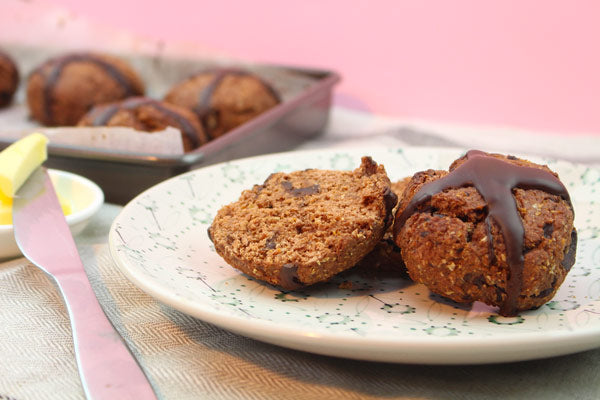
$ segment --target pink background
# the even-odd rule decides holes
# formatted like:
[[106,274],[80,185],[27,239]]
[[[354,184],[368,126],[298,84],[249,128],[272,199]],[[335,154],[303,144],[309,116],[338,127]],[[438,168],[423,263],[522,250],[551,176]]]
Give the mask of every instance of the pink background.
[[[129,0],[82,1],[78,0],[45,0],[92,21],[168,42],[195,42],[207,49],[248,60],[320,67],[337,70],[343,77],[343,82],[336,91],[336,102],[341,105],[393,116],[452,122],[515,126],[568,133],[600,133],[600,1],[503,0],[499,1],[463,0],[366,1],[330,0],[293,2],[274,0],[196,2],[181,0],[142,3]],[[141,10],[139,4],[153,4]]]

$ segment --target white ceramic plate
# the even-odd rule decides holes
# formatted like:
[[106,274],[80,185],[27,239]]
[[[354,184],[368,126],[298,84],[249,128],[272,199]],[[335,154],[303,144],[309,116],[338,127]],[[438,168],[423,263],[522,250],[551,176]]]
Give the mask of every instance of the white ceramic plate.
[[242,190],[263,182],[271,172],[312,168],[335,169],[352,169],[358,166],[362,155],[371,155],[376,161],[385,165],[391,179],[396,180],[427,168],[446,169],[463,151],[428,148],[374,148],[357,151],[317,151],[286,153],[240,160],[196,170],[168,180],[146,191],[128,204],[112,225],[109,238],[111,253],[118,266],[134,284],[159,300],[183,312],[245,336],[283,346],[321,354],[375,361],[446,364],[503,362],[539,358],[576,352],[600,346],[600,209],[596,200],[600,191],[600,170],[553,160],[543,161],[560,174],[573,199],[579,238],[577,261],[555,298],[538,310],[525,312],[514,318],[500,317],[485,305],[476,303],[471,307],[461,306],[431,294],[424,286],[400,279],[371,280],[357,276],[351,276],[352,290],[338,289],[341,278],[320,286],[292,292],[287,292],[256,281],[230,267],[216,254],[207,234],[207,229],[219,207],[237,199]]
[[[104,195],[100,187],[90,180],[79,175],[64,171],[49,169],[48,171],[54,185],[56,192],[66,201],[71,205],[72,212],[66,216],[66,220],[73,235],[79,234],[87,225],[92,216],[99,210],[104,201]],[[14,239],[13,225],[0,225],[0,259],[4,259],[17,256],[21,254]]]

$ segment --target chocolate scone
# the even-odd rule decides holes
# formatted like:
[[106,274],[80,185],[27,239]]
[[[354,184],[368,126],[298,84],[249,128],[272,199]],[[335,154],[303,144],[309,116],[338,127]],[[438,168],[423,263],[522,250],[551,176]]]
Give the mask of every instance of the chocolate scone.
[[131,97],[126,100],[94,106],[79,122],[78,126],[120,126],[131,127],[137,130],[151,132],[163,130],[169,125],[180,130],[185,150],[189,151],[200,146],[208,141],[206,136],[194,113],[185,108],[144,97]]
[[[380,276],[385,276],[389,275],[407,278],[408,276],[405,265],[402,258],[400,248],[395,242],[393,236],[393,222],[386,231],[382,239],[369,254],[368,254],[357,264],[358,272],[363,275]],[[391,183],[391,188],[393,192],[399,199],[402,198],[404,191],[411,180],[411,177],[407,177]],[[395,213],[395,207],[393,212]]]
[[520,311],[536,308],[550,300],[555,294],[575,260],[577,234],[573,226],[574,211],[567,191],[556,174],[546,167],[510,156],[469,151],[465,156],[455,161],[447,172],[430,170],[416,174],[407,188],[396,213],[394,235],[411,278],[426,285],[431,291],[455,301],[468,303],[478,301],[498,307],[500,315],[515,316]]
[[287,173],[274,173],[263,183],[243,192],[239,200],[220,209],[209,229],[209,235],[215,246],[216,251],[232,266],[249,275],[285,289],[295,289],[308,285],[329,280],[334,275],[353,266],[379,242],[393,217],[392,211],[398,197],[390,190],[390,183],[383,166],[376,163],[369,157],[363,157],[361,166],[353,171],[337,171],[312,169]]
[[74,126],[93,105],[120,100],[132,96],[144,95],[144,85],[141,79],[128,63],[116,57],[106,54],[84,53],[72,53],[49,59],[34,70],[28,78],[27,95],[27,102],[32,117],[43,125],[52,126]]
[[246,71],[234,69],[216,69],[202,72],[194,75],[177,84],[165,95],[164,101],[188,108],[196,113],[205,131],[211,140],[218,137],[280,103],[280,97],[271,86],[256,75]]
[[19,81],[19,71],[13,59],[7,54],[1,51],[0,52],[0,107],[6,107],[11,103],[14,95],[18,87]]

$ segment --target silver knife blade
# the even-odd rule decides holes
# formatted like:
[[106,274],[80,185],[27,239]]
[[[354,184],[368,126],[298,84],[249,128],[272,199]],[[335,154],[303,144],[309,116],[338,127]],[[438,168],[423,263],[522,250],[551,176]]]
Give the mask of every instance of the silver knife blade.
[[78,367],[85,394],[88,399],[155,399],[156,397],[148,380],[141,368],[102,310],[89,281],[47,171],[42,167],[38,167],[18,191],[13,201],[13,223],[15,239],[23,255],[53,278],[61,292],[70,318]]

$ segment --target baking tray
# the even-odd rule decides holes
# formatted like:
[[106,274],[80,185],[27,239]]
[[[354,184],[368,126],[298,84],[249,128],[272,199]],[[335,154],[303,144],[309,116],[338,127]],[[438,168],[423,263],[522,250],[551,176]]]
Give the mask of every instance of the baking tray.
[[[161,57],[149,55],[133,55],[115,54],[131,63],[145,80],[149,97],[161,98],[170,85],[204,68],[218,66],[234,66],[251,70],[273,85],[281,95],[283,102],[240,126],[194,150],[180,155],[165,155],[140,152],[126,152],[88,147],[57,144],[50,144],[48,148],[49,157],[46,166],[80,174],[96,182],[103,189],[107,202],[124,204],[146,189],[168,178],[196,168],[237,158],[288,150],[321,133],[328,120],[334,87],[341,79],[334,71],[275,65],[262,65],[228,61]],[[11,110],[0,110],[0,122],[3,130],[34,129],[32,121],[16,121],[14,115],[26,115],[24,92],[28,72],[49,57],[65,51],[58,49],[24,47],[0,43],[0,47],[14,58],[21,72],[21,85]],[[14,142],[14,138],[3,138],[0,133],[0,149]]]

